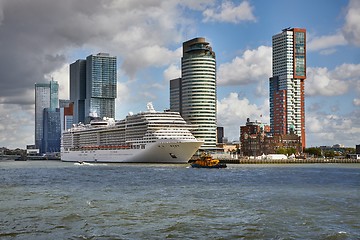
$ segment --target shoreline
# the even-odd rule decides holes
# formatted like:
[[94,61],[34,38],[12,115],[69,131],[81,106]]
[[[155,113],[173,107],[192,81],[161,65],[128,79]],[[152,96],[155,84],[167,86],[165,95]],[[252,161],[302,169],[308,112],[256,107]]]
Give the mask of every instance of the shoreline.
[[[330,159],[318,158],[296,159],[256,159],[240,158],[238,159],[219,159],[220,163],[231,164],[317,164],[321,163],[325,164],[330,163],[345,164],[349,164],[360,163],[360,159],[353,159],[349,158],[341,159]],[[0,157],[0,162],[7,161],[35,161],[60,161],[61,163],[61,159],[55,159],[33,158],[35,159],[30,158],[25,160],[26,159],[17,159],[14,157],[5,156],[7,157]],[[190,163],[194,160],[189,160],[188,163]]]
[[332,159],[318,158],[296,159],[253,159],[241,158],[239,159],[219,159],[221,163],[236,164],[312,164],[325,163],[323,164],[330,163],[360,163],[360,159],[352,159],[348,158],[344,159]]

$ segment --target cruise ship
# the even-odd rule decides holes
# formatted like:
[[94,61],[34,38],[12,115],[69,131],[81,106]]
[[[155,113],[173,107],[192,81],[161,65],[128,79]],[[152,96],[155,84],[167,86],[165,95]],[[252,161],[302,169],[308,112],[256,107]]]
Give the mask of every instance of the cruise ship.
[[103,162],[126,163],[187,163],[204,142],[195,138],[190,131],[195,128],[187,123],[178,112],[159,112],[155,111],[151,103],[148,102],[147,111],[135,114],[129,113],[125,119],[117,121],[111,118],[106,118],[93,120],[88,124],[77,124],[63,133],[61,140],[61,160],[71,162]]

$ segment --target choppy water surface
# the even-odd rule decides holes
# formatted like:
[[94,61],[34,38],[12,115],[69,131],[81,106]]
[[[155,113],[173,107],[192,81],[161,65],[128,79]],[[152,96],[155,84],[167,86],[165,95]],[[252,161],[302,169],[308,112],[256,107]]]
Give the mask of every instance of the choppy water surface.
[[231,165],[226,169],[193,169],[185,165],[103,164],[95,165],[91,164],[79,165],[54,161],[43,162],[39,161],[16,162],[3,160],[0,164],[0,239],[360,239],[360,166],[348,164],[340,165],[331,164],[309,165]]

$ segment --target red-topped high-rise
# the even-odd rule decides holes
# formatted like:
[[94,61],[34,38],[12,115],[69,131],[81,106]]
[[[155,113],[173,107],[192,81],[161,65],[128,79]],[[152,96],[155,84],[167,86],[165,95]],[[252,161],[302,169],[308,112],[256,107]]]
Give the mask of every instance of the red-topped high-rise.
[[275,135],[284,135],[294,133],[301,137],[301,141],[303,149],[305,148],[305,118],[304,95],[304,81],[306,78],[306,29],[296,28],[285,28],[281,33],[277,34],[272,37],[272,66],[273,76],[269,79],[270,91],[270,124],[271,132]]

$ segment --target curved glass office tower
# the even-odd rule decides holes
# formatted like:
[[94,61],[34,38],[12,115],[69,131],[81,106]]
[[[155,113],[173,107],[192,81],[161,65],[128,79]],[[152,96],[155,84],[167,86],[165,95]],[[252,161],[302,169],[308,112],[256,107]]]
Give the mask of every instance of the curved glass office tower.
[[198,127],[193,132],[194,136],[205,141],[204,145],[200,148],[205,149],[212,149],[216,147],[216,74],[216,65],[215,54],[208,42],[205,41],[205,38],[195,38],[183,43],[182,71],[181,86],[181,116],[189,123]]

